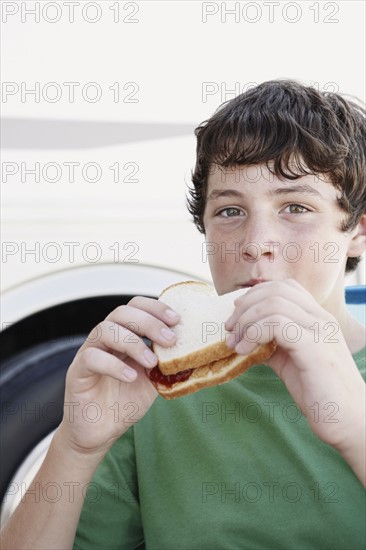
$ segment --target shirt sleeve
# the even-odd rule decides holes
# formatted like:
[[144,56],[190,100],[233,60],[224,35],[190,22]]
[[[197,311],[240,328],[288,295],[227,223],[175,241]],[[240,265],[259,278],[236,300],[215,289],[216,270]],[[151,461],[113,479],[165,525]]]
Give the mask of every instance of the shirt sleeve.
[[105,547],[109,550],[134,549],[143,550],[145,546],[140,510],[136,469],[134,442],[134,427],[132,426],[120,439],[116,441],[99,466],[91,482],[85,488],[85,499],[74,541],[74,550],[99,550]]

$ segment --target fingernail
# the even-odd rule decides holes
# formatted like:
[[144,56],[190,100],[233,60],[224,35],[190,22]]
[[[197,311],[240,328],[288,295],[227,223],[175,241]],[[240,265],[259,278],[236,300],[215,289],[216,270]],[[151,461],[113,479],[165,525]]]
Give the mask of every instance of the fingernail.
[[126,367],[123,372],[124,376],[129,380],[133,380],[136,378],[137,374],[135,370],[129,367]]
[[180,316],[179,314],[174,311],[170,309],[166,309],[165,312],[166,317],[167,317],[171,320],[175,320],[179,318]]
[[173,340],[174,336],[175,338],[175,333],[169,329],[164,327],[164,328],[161,329],[161,333],[164,338],[169,341]]
[[143,352],[143,354],[145,359],[149,366],[155,366],[157,363],[157,358],[155,354],[149,349],[148,349]]

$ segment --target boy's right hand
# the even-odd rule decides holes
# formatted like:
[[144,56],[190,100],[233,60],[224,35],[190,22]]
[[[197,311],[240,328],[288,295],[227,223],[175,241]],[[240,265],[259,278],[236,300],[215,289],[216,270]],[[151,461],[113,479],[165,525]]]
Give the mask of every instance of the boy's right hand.
[[126,305],[120,306],[108,315],[105,320],[92,330],[87,339],[78,351],[67,373],[66,380],[64,416],[58,430],[58,436],[62,438],[63,444],[80,453],[102,457],[116,440],[134,423],[141,419],[149,409],[158,394],[144,371],[157,365],[157,358],[144,342],[141,336],[145,336],[167,348],[175,343],[176,335],[168,329],[179,321],[179,314],[169,316],[170,307],[155,299],[143,297],[135,297]]

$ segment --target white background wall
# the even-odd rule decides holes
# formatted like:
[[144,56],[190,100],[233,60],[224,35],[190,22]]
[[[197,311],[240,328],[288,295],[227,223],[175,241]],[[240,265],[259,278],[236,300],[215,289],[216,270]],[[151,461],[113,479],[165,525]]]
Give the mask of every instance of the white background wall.
[[[4,122],[2,164],[2,238],[3,242],[2,289],[6,289],[34,277],[73,266],[111,261],[122,262],[132,261],[171,268],[209,279],[209,268],[202,255],[203,238],[195,229],[185,208],[185,195],[195,157],[194,127],[211,115],[220,104],[253,84],[275,78],[294,78],[327,90],[365,98],[365,5],[363,1],[239,2],[153,1],[125,2],[111,1],[79,2],[2,2],[2,91],[1,106]],[[349,278],[348,284],[364,281],[364,263],[357,275]],[[40,171],[40,181],[27,171],[37,166]],[[114,181],[113,165],[120,168],[120,181]],[[76,161],[74,181],[70,176],[69,165]],[[48,121],[47,130],[40,125]]]

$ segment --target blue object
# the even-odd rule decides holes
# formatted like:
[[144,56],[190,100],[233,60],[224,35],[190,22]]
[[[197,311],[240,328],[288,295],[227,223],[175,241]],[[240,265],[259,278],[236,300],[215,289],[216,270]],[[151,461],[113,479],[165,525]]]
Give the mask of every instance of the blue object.
[[350,311],[355,318],[360,322],[366,326],[366,285],[359,285],[357,286],[351,286],[345,288],[345,294],[346,302]]
[[345,291],[346,301],[347,304],[366,304],[366,285],[357,285],[359,286],[354,286],[346,287]]

